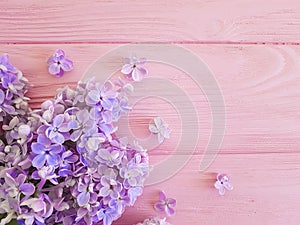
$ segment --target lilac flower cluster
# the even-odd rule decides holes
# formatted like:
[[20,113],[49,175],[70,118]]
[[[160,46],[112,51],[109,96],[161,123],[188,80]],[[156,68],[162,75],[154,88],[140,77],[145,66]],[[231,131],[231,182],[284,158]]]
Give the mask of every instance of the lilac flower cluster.
[[158,218],[153,218],[151,219],[146,219],[144,222],[136,224],[137,225],[172,225],[166,221],[166,218],[162,219]]
[[28,108],[27,100],[24,96],[27,89],[26,79],[22,77],[22,73],[9,64],[7,56],[1,56],[0,61],[0,73],[1,83],[0,87],[1,113],[0,168],[0,225],[6,224],[13,219],[17,220],[18,224],[26,225],[59,224],[69,225],[74,224],[86,225],[98,224],[109,225],[121,216],[127,206],[133,206],[138,196],[142,193],[144,181],[149,172],[148,154],[141,146],[131,146],[123,139],[118,139],[115,134],[116,128],[115,123],[122,115],[130,110],[127,93],[133,88],[119,81],[119,88],[109,81],[104,84],[97,83],[94,79],[84,82],[79,82],[76,88],[67,87],[60,89],[54,99],[45,101],[42,105],[40,110],[33,111]]

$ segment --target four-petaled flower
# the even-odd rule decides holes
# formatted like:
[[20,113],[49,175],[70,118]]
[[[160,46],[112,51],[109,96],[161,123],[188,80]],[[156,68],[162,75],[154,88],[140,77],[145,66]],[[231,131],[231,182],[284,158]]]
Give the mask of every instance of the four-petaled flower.
[[116,215],[118,215],[116,210],[108,207],[106,208],[102,208],[97,212],[97,216],[99,220],[103,222],[103,225],[111,225],[113,221],[114,217],[116,217]]
[[47,129],[45,131],[46,136],[53,142],[58,144],[62,144],[68,138],[69,134],[69,132],[67,132],[71,129],[68,126],[67,121],[66,123],[64,114],[60,114],[56,116],[55,117],[51,126],[50,124]]
[[156,210],[157,211],[162,211],[166,213],[166,215],[170,216],[175,215],[175,211],[174,207],[176,206],[176,200],[172,198],[167,198],[164,192],[162,190],[159,194],[159,197],[160,201],[156,203],[155,203],[154,207]]
[[113,83],[109,81],[108,81],[103,85],[98,84],[95,86],[95,90],[91,90],[88,94],[86,98],[87,105],[88,104],[92,106],[96,106],[99,107],[99,106],[105,110],[112,110],[114,103],[116,99],[116,93],[113,89]]
[[6,173],[5,179],[5,183],[7,186],[6,190],[5,190],[10,197],[15,197],[19,195],[21,193],[25,195],[25,196],[29,196],[33,194],[35,190],[35,188],[33,184],[31,183],[27,183],[25,182],[27,177],[23,174],[19,174],[16,178],[13,178],[10,174]]
[[158,136],[158,142],[161,143],[162,143],[165,138],[169,138],[171,130],[169,129],[168,124],[166,124],[162,118],[158,117],[157,117],[153,119],[153,120],[149,125],[149,129],[151,133],[159,135]]
[[71,71],[73,68],[73,62],[65,57],[65,52],[61,49],[59,49],[55,51],[54,55],[48,58],[47,63],[49,67],[49,73],[56,76],[57,77],[61,77],[64,73],[66,71]]
[[218,188],[220,196],[225,194],[225,190],[227,189],[228,190],[233,190],[233,186],[229,183],[229,177],[225,174],[218,174],[217,176],[217,180],[214,185],[217,190]]
[[59,154],[62,150],[62,146],[59,144],[52,144],[50,140],[47,138],[43,136],[39,136],[38,141],[39,142],[33,143],[32,142],[31,148],[33,153],[37,154],[36,155],[32,161],[32,165],[37,168],[42,168],[45,164],[47,161],[47,165],[56,166],[58,165],[59,161]]
[[110,196],[110,198],[117,199],[121,190],[122,190],[122,185],[113,178],[113,177],[104,176],[102,177],[101,178],[101,183],[102,187],[99,192],[99,195],[105,197]]
[[135,55],[134,57],[125,59],[125,64],[122,68],[121,72],[126,75],[127,75],[127,77],[131,78],[135,81],[141,81],[144,77],[148,75],[148,72],[146,68],[144,68],[144,65],[146,61],[146,59],[144,58],[137,59],[137,58]]
[[85,206],[90,203],[95,203],[97,200],[97,195],[94,191],[93,189],[94,187],[94,183],[91,183],[88,177],[84,177],[82,180],[81,178],[78,184],[78,191],[79,193],[77,197],[77,202],[80,207]]

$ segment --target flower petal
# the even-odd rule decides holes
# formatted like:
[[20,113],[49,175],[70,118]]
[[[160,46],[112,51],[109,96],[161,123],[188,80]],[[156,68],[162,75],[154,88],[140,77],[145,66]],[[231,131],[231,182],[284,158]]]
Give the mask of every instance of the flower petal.
[[28,207],[33,209],[34,212],[39,212],[43,210],[44,210],[45,206],[45,202],[44,204],[43,200],[36,198],[33,198],[26,200],[19,205],[22,206],[28,206]]
[[166,195],[164,191],[160,191],[159,195],[159,199],[162,201],[166,201],[167,197],[166,199]]
[[175,207],[177,202],[176,201],[176,200],[172,198],[168,198],[170,199],[167,199],[167,204],[170,206]]
[[65,59],[61,61],[61,68],[65,71],[71,71],[73,68],[73,62],[72,61],[68,59]]
[[55,166],[58,164],[59,158],[57,155],[46,155],[46,158],[48,165]]
[[19,189],[24,195],[28,196],[32,195],[35,191],[35,188],[33,184],[29,183],[26,183],[22,184],[19,188]]
[[165,209],[165,213],[169,216],[171,216],[175,215],[175,210],[174,209],[170,207],[166,207]]
[[39,168],[43,167],[46,161],[46,158],[44,154],[40,154],[42,155],[37,155],[32,161],[32,165],[37,168]]
[[65,118],[66,117],[62,114],[60,114],[56,116],[53,121],[53,126],[55,127],[59,127],[63,122]]
[[224,186],[227,190],[233,190],[233,186],[228,182],[226,182],[225,181]]
[[87,205],[90,199],[90,193],[88,192],[84,192],[80,193],[77,197],[77,201],[79,206],[81,207]]
[[219,193],[220,195],[224,195],[225,193],[225,189],[222,185],[219,189]]
[[154,207],[156,211],[160,212],[165,211],[166,205],[160,202],[158,202],[154,204]]
[[133,65],[130,64],[126,64],[122,67],[121,72],[126,75],[130,74],[133,70]]
[[34,152],[36,154],[43,154],[45,151],[45,146],[39,143],[32,143],[31,148],[33,153]]
[[58,144],[63,144],[65,140],[65,137],[60,133],[56,133],[56,136],[51,140],[54,142]]
[[150,132],[154,133],[158,133],[159,132],[156,126],[154,125],[156,124],[149,124],[149,128]]
[[52,63],[54,64],[49,65],[49,69],[48,69],[50,74],[55,75],[59,73],[60,71],[60,65],[56,63]]
[[219,189],[223,186],[220,181],[216,181],[214,185],[215,188],[218,189]]
[[141,70],[137,68],[135,68],[134,70],[133,68],[132,75],[132,79],[135,81],[140,81],[142,80],[144,76],[144,72],[141,72]]

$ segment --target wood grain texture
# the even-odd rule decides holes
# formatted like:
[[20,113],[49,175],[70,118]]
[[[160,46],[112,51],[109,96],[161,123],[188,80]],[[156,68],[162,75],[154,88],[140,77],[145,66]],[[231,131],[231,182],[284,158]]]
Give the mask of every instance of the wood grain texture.
[[109,0],[101,1],[87,0],[83,1],[79,0],[55,1],[29,0],[25,1],[13,0],[1,0],[0,17],[1,25],[0,43],[57,43],[116,42],[143,42],[147,41],[162,42],[248,42],[252,43],[279,42],[297,44],[300,38],[300,5],[298,0],[274,0],[270,1],[234,0],[229,1],[225,0],[187,0],[183,1],[177,0],[132,1],[128,0],[124,1]]
[[[173,197],[177,199],[178,203],[176,215],[169,219],[172,224],[179,225],[208,225],[223,224],[230,225],[234,224],[253,225],[258,224],[277,225],[290,224],[297,225],[300,217],[298,213],[299,209],[300,193],[299,194],[300,182],[300,175],[299,166],[300,154],[274,154],[241,154],[219,155],[213,165],[204,173],[198,173],[198,165],[202,156],[194,156],[185,168],[173,177],[165,182],[156,185],[146,187],[143,195],[138,199],[137,203],[133,208],[129,208],[123,217],[115,224],[122,225],[131,225],[144,218],[157,215],[153,208],[153,204],[158,198],[158,190],[165,190],[169,197]],[[218,192],[212,187],[215,180],[216,171],[227,171],[231,176],[231,182],[234,186],[234,190],[230,192],[226,192],[225,196],[218,196]],[[152,159],[158,158],[161,156],[152,156]]]
[[[300,178],[300,103],[300,77],[300,5],[298,0],[274,0],[270,1],[248,0],[186,0],[142,1],[88,0],[45,1],[41,0],[2,0],[0,10],[0,53],[9,53],[11,62],[19,68],[34,86],[28,94],[31,98],[30,104],[34,108],[38,108],[42,101],[53,97],[56,89],[67,85],[74,86],[83,76],[88,67],[99,57],[124,43],[135,42],[176,43],[190,50],[208,65],[215,77],[223,94],[226,108],[226,131],[219,154],[205,173],[199,173],[199,166],[209,139],[212,127],[212,116],[208,101],[204,93],[188,75],[171,67],[150,63],[146,65],[151,75],[172,81],[188,95],[198,113],[200,132],[198,143],[190,161],[177,173],[169,179],[155,185],[147,186],[135,206],[126,210],[125,215],[114,224],[119,225],[131,225],[148,217],[158,215],[153,209],[153,204],[158,198],[158,190],[165,190],[168,196],[176,198],[178,202],[176,216],[170,219],[173,225],[241,225],[266,225],[299,224]],[[180,116],[172,106],[163,100],[151,97],[138,103],[130,114],[130,124],[134,134],[141,139],[149,135],[147,129],[150,119],[156,116],[161,116],[172,126],[171,138],[149,153],[151,164],[157,165],[173,155],[181,136]],[[74,70],[58,79],[48,74],[45,62],[47,58],[56,48],[62,48],[74,62]],[[213,187],[217,171],[229,173],[235,189],[221,198]],[[176,153],[180,157],[186,155],[186,150],[182,149]]]
[[[223,94],[226,108],[226,132],[220,153],[224,154],[237,153],[288,153],[299,153],[300,139],[299,141],[300,123],[299,118],[300,104],[297,104],[300,94],[299,63],[300,47],[296,46],[210,45],[186,45],[186,47],[199,56],[212,70]],[[36,109],[42,101],[53,97],[56,89],[65,85],[75,85],[77,81],[81,79],[88,66],[93,63],[96,59],[118,45],[87,45],[1,45],[2,52],[9,52],[11,61],[20,68],[34,86],[29,93],[31,97],[31,105]],[[171,67],[149,63],[147,67],[151,76],[161,77],[172,81],[188,94],[198,113],[200,131],[199,142],[195,154],[201,154],[207,145],[211,130],[211,111],[205,95],[188,75]],[[172,127],[171,139],[166,141],[160,148],[157,154],[170,155],[176,147],[181,134],[180,119],[178,113],[167,103],[158,99],[153,98],[143,101],[136,105],[131,113],[131,126],[136,130],[135,134],[141,138],[149,135],[147,128],[149,121],[155,116],[162,116]],[[57,46],[65,49],[75,62],[73,71],[58,79],[48,74],[45,60]],[[152,107],[159,104],[160,108]],[[185,154],[183,149],[179,154]]]

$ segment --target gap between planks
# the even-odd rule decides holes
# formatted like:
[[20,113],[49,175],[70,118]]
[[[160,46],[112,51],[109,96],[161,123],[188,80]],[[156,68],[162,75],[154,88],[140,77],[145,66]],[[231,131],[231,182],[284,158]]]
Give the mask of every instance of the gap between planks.
[[291,46],[296,45],[300,45],[300,42],[280,42],[258,41],[252,42],[246,41],[241,42],[223,41],[148,41],[150,42],[144,41],[139,42],[117,41],[100,41],[82,42],[78,41],[66,42],[59,42],[61,41],[55,42],[48,41],[46,42],[1,42],[0,40],[0,44],[13,45],[47,45],[60,44],[81,45],[91,45],[96,44],[94,45],[103,44],[177,44],[198,45],[287,45]]

